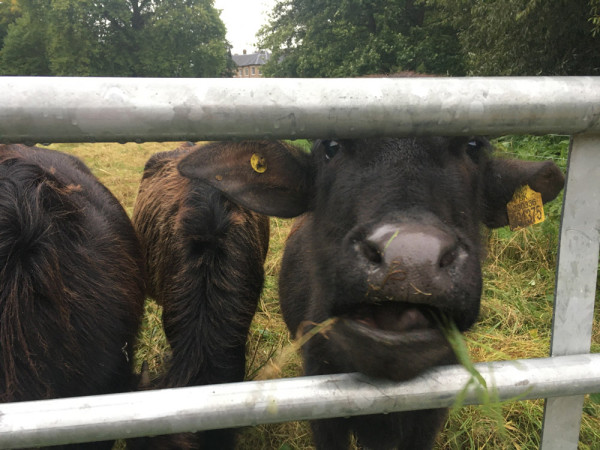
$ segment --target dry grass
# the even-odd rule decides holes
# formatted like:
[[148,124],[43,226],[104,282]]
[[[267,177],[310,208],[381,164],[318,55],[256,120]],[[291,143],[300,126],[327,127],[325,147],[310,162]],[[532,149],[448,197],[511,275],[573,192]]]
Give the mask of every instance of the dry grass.
[[73,154],[81,158],[101,181],[106,185],[122,204],[130,216],[131,215],[144,165],[150,156],[157,152],[171,150],[177,147],[179,143],[170,143],[148,143],[144,144],[132,143],[121,144],[111,143],[61,144],[50,145],[49,147],[58,150]]
[[[469,351],[474,362],[548,356],[551,323],[559,214],[559,207],[555,205],[547,211],[548,220],[543,224],[513,233],[505,229],[489,232],[488,256],[483,269],[485,279],[480,323],[467,334]],[[503,418],[499,422],[483,406],[469,406],[453,411],[436,445],[436,449],[535,449],[539,446],[543,409],[542,400],[505,403],[499,406]],[[265,266],[266,272],[265,287],[248,339],[248,361],[247,378],[254,379],[267,363],[292,345],[282,319],[278,301],[277,280],[282,251],[292,221],[272,219],[270,252]],[[80,156],[123,204],[126,210],[131,213],[140,177],[147,158],[155,152],[176,148],[176,143],[124,144],[61,144],[52,147]],[[304,421],[244,428],[241,433],[239,448],[243,450],[270,449],[312,449],[309,426]],[[160,322],[160,308],[148,300],[137,353],[138,365],[144,360],[149,362],[151,372],[158,371],[167,347]],[[594,397],[585,401],[579,449],[600,449],[600,401]],[[279,358],[277,368],[283,377],[301,375],[301,361],[296,352],[283,364]],[[593,333],[592,352],[600,352],[600,312],[596,311]]]

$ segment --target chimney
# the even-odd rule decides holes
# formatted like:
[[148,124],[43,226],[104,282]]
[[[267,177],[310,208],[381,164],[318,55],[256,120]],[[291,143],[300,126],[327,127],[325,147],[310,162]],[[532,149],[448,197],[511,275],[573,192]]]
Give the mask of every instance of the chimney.
[[246,49],[244,49],[243,52],[244,56],[247,52]]

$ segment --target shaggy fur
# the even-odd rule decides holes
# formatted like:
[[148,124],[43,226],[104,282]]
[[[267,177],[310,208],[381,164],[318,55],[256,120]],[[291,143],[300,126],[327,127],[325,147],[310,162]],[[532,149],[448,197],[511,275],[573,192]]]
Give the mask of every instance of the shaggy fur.
[[[147,266],[149,294],[163,306],[163,323],[172,354],[165,373],[157,383],[157,387],[176,387],[242,381],[245,373],[245,344],[250,324],[254,315],[264,279],[263,264],[267,253],[269,237],[269,219],[239,206],[212,187],[180,176],[176,164],[188,154],[205,155],[219,150],[210,145],[202,147],[187,147],[154,155],[146,164],[133,216],[133,223],[141,239]],[[185,445],[180,435],[178,443],[167,444],[169,439],[164,437],[145,444],[149,448],[214,448],[224,449],[233,447],[234,435],[229,429],[198,434]]]
[[[19,145],[0,145],[0,402],[8,402],[122,392],[133,389],[132,360],[137,331],[143,311],[144,293],[143,261],[138,241],[125,211],[112,195],[77,158],[54,151]],[[76,446],[78,448],[111,448],[112,442]]]

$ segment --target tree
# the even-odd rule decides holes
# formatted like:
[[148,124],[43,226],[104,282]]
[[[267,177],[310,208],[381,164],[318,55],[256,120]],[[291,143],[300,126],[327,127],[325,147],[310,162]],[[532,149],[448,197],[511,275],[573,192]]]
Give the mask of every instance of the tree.
[[227,67],[226,59],[228,50],[225,40],[225,27],[220,19],[218,11],[212,7],[207,8],[206,2],[183,0],[163,0],[156,8],[147,25],[144,45],[141,51],[141,65],[145,74],[150,76],[211,77],[219,76]]
[[12,14],[14,21],[6,26],[6,34],[3,40],[3,46],[0,55],[0,74],[9,75],[18,75],[22,74],[43,76],[50,75],[49,61],[45,51],[47,27],[44,17],[47,12],[47,8],[45,3],[34,6],[35,0],[22,0],[18,3],[12,2],[11,7],[2,10],[4,21]]
[[227,71],[230,57],[228,44],[225,38],[225,27],[213,5],[213,0],[104,0],[91,2],[87,0],[18,0],[22,16],[9,25],[0,55],[0,74],[44,75],[146,76],[169,76],[194,77],[219,76]]
[[596,37],[600,32],[600,0],[590,0],[590,21],[593,26],[592,34]]
[[272,11],[269,24],[259,32],[261,47],[271,50],[273,55],[264,72],[272,76],[356,76],[368,73],[404,70],[453,75],[591,75],[600,73],[600,54],[597,50],[600,37],[600,0],[342,0],[280,0]]
[[18,17],[20,17],[20,11],[17,0],[5,0],[0,2],[0,49],[2,46],[2,42],[8,31],[8,27],[11,23],[15,22]]
[[95,70],[95,64],[97,60],[98,42],[95,38],[96,18],[86,7],[89,2],[85,0],[53,0],[50,7],[45,15],[46,27],[46,53],[52,74],[60,76],[70,75],[75,76],[85,76],[93,74]]
[[464,52],[469,73],[479,75],[587,75],[598,74],[600,70],[599,36],[594,36],[594,5],[600,5],[599,0],[476,0],[467,2],[463,0],[427,0],[428,5],[435,8],[439,17],[445,18],[446,23],[459,30],[459,37]]
[[264,72],[270,76],[330,77],[356,76],[374,73],[388,73],[400,70],[424,71],[432,73],[463,73],[462,61],[463,57],[455,31],[451,25],[436,23],[429,14],[429,8],[415,0],[284,0],[277,3],[271,14],[269,24],[259,32],[259,43],[262,48],[269,49],[273,55]]

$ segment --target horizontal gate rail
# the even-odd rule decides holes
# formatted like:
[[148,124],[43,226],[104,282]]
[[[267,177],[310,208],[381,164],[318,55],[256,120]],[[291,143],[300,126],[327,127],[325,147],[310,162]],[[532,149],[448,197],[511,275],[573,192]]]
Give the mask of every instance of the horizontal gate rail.
[[[576,449],[584,394],[600,391],[600,354],[589,354],[596,284],[600,222],[600,77],[405,78],[365,79],[175,79],[0,77],[0,143],[187,141],[258,138],[279,139],[438,135],[568,134],[573,136],[562,217],[552,337],[551,358],[476,364],[488,385],[497,390],[499,400],[547,398],[542,443],[543,450]],[[17,448],[270,423],[450,406],[471,376],[459,366],[440,367],[406,383],[390,383],[355,374],[262,381],[0,405],[0,448]],[[465,403],[478,403],[477,391],[471,386]]]
[[1,77],[0,82],[0,142],[104,142],[242,139],[247,138],[320,138],[419,135],[448,135],[531,134],[600,132],[600,77],[418,78],[354,79],[176,79]]
[[[16,403],[0,405],[0,448],[17,448],[53,444],[63,444],[98,440],[242,426],[295,420],[314,419],[451,406],[472,376],[462,366],[447,366],[434,369],[408,382],[397,383],[374,379],[358,374],[346,374],[247,382],[98,396]],[[475,365],[492,393],[496,391],[498,400],[517,399],[521,400],[562,395],[575,395],[600,391],[600,354],[591,354],[504,362],[480,363]],[[471,384],[463,404],[478,404],[481,399],[477,385]]]

